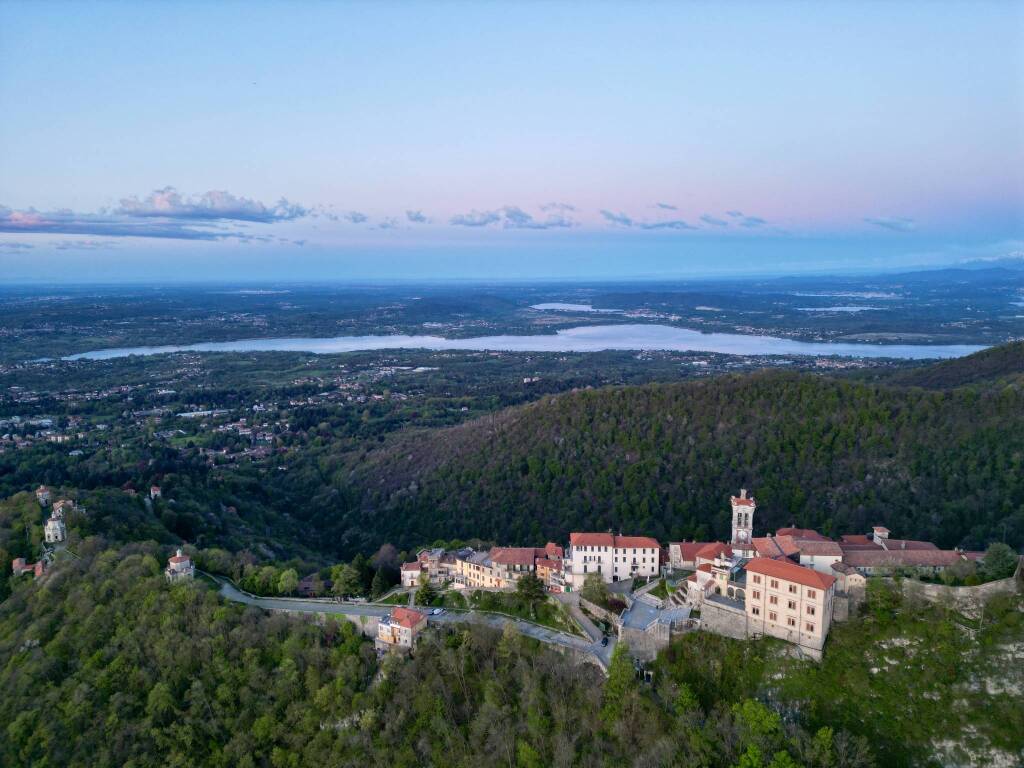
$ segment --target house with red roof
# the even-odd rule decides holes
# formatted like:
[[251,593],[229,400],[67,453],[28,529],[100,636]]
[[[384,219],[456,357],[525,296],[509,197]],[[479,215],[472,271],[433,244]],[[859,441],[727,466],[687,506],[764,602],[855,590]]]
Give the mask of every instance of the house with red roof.
[[668,549],[668,561],[671,568],[675,570],[688,569],[696,569],[697,565],[696,560],[696,554],[704,547],[715,542],[699,542],[695,541],[689,542],[684,541],[682,542],[670,542]]
[[379,620],[375,646],[380,653],[392,650],[407,651],[412,650],[420,632],[427,626],[427,615],[423,612],[402,606],[398,606],[392,609],[391,613]]
[[403,587],[408,588],[413,588],[419,586],[421,573],[425,572],[423,565],[419,560],[401,564],[401,582]]

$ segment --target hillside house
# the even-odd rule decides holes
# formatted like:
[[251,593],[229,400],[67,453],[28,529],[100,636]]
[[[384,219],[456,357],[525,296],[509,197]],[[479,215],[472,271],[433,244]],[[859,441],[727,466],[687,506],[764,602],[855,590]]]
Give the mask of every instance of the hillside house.
[[36,497],[38,502],[41,506],[45,506],[49,505],[51,498],[51,491],[46,485],[40,485],[35,492]]
[[15,576],[21,576],[27,574],[31,574],[38,577],[43,575],[45,568],[44,560],[40,560],[35,563],[27,563],[24,557],[20,557],[12,560],[12,574]]
[[375,642],[375,646],[378,652],[396,651],[403,651],[407,652],[413,648],[420,632],[427,626],[427,618],[425,613],[405,607],[395,607],[389,615],[381,618],[378,625],[378,633]]
[[409,563],[403,563],[401,566],[401,582],[403,587],[408,588],[413,588],[418,586],[421,573],[423,572],[423,568],[421,562],[417,560]]

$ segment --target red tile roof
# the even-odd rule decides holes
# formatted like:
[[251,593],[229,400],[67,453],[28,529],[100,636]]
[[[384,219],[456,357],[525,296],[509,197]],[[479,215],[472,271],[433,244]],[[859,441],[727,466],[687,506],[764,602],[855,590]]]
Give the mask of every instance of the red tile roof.
[[813,540],[828,541],[831,540],[816,531],[812,529],[807,529],[792,527],[779,528],[776,532],[776,536],[790,536],[796,539],[807,540]]
[[549,558],[556,558],[561,559],[564,555],[564,551],[562,547],[552,542],[548,542],[544,547],[545,553]]
[[954,551],[933,549],[885,550],[868,550],[844,551],[843,561],[851,566],[864,568],[879,567],[944,567],[954,564],[962,559],[961,553]]
[[638,536],[615,536],[615,547],[620,548],[647,548],[660,549],[660,543],[655,539],[650,537]]
[[697,567],[697,571],[708,573],[712,573],[712,566],[708,563],[704,563]]
[[570,542],[573,547],[584,546],[603,546],[621,548],[660,548],[660,544],[654,538],[639,536],[621,536],[608,533],[595,533],[575,532],[570,534]]
[[190,560],[189,556],[185,555],[176,555],[169,558],[169,562],[173,564],[177,564],[189,562]]
[[509,565],[532,566],[539,552],[542,556],[545,550],[541,549],[518,547],[495,547],[490,550],[489,555],[493,563],[504,565]]
[[732,505],[737,506],[754,506],[755,502],[753,498],[744,498],[732,496],[731,501]]
[[843,555],[843,551],[839,544],[833,541],[827,540],[801,540],[796,542],[801,555],[822,556],[833,556],[840,557]]
[[415,610],[404,607],[395,607],[391,613],[391,621],[409,629],[415,628],[418,624],[426,619],[425,614]]
[[845,534],[840,537],[840,542],[844,544],[873,544],[873,542],[867,535],[859,534]]
[[776,536],[772,537],[756,538],[752,539],[752,543],[757,554],[762,557],[774,558],[779,558],[790,557],[799,553],[800,548],[791,536]]
[[826,590],[836,582],[836,578],[795,564],[784,560],[776,560],[759,557],[752,559],[746,563],[745,569],[749,572],[757,573],[814,588]]
[[694,561],[698,552],[704,547],[715,542],[695,542],[676,542],[670,543],[670,551],[672,546],[678,547],[680,551],[680,556],[683,561],[688,562]]
[[729,545],[719,542],[715,542],[705,545],[696,553],[696,557],[708,560],[712,560],[719,556],[723,556],[728,557],[732,555],[732,549]]
[[422,571],[422,566],[420,562],[416,561],[417,562],[403,563],[400,570],[404,571]]
[[610,547],[614,545],[614,536],[610,533],[597,533],[575,532],[570,534],[570,543],[572,547],[587,546],[606,546]]

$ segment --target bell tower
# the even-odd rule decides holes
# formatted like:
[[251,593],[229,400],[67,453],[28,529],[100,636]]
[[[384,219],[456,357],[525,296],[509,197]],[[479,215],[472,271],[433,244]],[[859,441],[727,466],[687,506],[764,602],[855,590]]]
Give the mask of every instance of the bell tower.
[[743,557],[753,557],[753,520],[756,504],[753,497],[748,497],[746,489],[740,489],[740,496],[731,496],[732,516],[732,536],[731,545],[735,553]]

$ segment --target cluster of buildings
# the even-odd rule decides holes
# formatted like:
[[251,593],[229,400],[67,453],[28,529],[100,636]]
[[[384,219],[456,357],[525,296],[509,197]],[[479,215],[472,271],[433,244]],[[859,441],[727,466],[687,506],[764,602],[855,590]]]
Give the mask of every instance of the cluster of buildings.
[[551,592],[577,592],[594,573],[608,584],[640,578],[646,580],[675,571],[692,572],[682,578],[670,604],[648,599],[659,608],[671,607],[673,616],[699,611],[701,628],[735,637],[773,636],[792,643],[810,657],[819,658],[833,620],[845,620],[852,606],[863,597],[867,576],[910,571],[931,576],[958,562],[980,559],[981,553],[940,549],[931,542],[891,538],[888,529],[878,525],[867,535],[845,535],[835,541],[811,529],[781,528],[773,535],[754,537],[756,500],[744,490],[730,499],[732,514],[731,539],[727,542],[672,542],[665,549],[655,538],[591,532],[573,532],[565,549],[551,542],[542,547],[494,547],[487,551],[430,549],[419,551],[416,561],[402,565],[402,584],[415,588],[424,578],[460,589],[511,590],[524,574],[535,574]]
[[562,592],[566,586],[563,576],[564,552],[562,546],[549,542],[543,547],[494,547],[487,551],[478,551],[468,547],[450,551],[438,548],[420,550],[414,562],[403,564],[401,568],[402,584],[406,587],[416,587],[424,577],[433,582],[451,584],[458,589],[491,589],[500,590],[514,588],[519,578],[528,573],[537,576],[551,592]]
[[867,576],[906,572],[933,575],[959,562],[980,559],[982,553],[940,549],[931,542],[891,539],[889,529],[876,525],[869,535],[843,535],[838,542],[810,529],[783,528],[765,537],[753,537],[754,499],[741,490],[740,496],[732,498],[732,536],[730,542],[681,542],[669,544],[668,557],[671,568],[694,570],[681,584],[687,605],[700,609],[703,628],[738,637],[774,636],[793,643],[809,656],[819,658],[832,621],[846,619],[852,604],[862,600]]
[[85,511],[82,507],[78,506],[74,500],[63,498],[52,502],[52,491],[46,485],[40,485],[35,492],[37,500],[42,508],[50,513],[44,524],[44,543],[51,545],[64,542],[67,537],[66,518],[69,513]]

